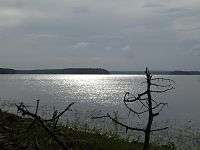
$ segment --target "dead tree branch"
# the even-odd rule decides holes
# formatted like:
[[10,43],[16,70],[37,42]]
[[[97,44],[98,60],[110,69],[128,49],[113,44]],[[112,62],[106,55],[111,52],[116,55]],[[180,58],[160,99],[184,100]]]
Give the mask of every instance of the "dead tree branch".
[[[60,145],[63,149],[64,150],[69,150],[69,148],[64,142],[60,140],[57,136],[45,123],[47,121],[52,121],[52,119],[46,120],[42,119],[39,115],[37,115],[39,104],[39,100],[37,100],[37,104],[36,108],[35,113],[31,113],[26,107],[23,103],[21,103],[18,105],[16,104],[17,109],[22,115],[23,116],[27,116],[33,118],[33,120],[31,124],[31,127],[35,122],[36,124],[36,122],[40,124],[43,129],[56,141],[58,145]],[[66,109],[64,110],[55,117],[58,120],[66,111],[70,109],[70,107],[75,103],[70,103]],[[30,126],[29,127],[30,129]]]
[[159,131],[168,129],[168,127],[163,128],[155,129],[151,130],[151,132]]
[[123,124],[125,123],[120,122],[114,118],[110,116],[111,115],[107,113],[107,115],[95,117],[90,118],[93,119],[97,119],[104,118],[108,118],[112,120],[114,122],[126,128],[126,132],[128,130],[140,131],[145,132],[145,129],[135,128],[137,127],[131,127],[127,125]]

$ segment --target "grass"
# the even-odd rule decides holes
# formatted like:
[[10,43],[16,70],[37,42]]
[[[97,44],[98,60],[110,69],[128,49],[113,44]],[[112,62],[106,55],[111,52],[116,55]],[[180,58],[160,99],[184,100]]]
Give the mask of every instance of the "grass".
[[[94,128],[92,129],[83,129],[76,127],[77,128],[72,128],[68,125],[59,124],[56,129],[55,134],[63,142],[74,150],[132,150],[141,150],[143,145],[142,143],[134,141],[131,142],[125,139],[124,139],[117,135],[110,132],[108,133],[102,133],[98,130]],[[9,135],[12,140],[18,145],[22,145],[26,147],[37,147],[41,150],[52,150],[61,148],[49,134],[37,123],[30,127],[33,120],[32,119],[24,118],[8,113],[4,112],[0,112],[0,120],[1,126],[4,126],[10,129],[11,131]],[[152,144],[150,150],[173,150],[173,144],[169,144],[164,146],[157,146]],[[51,128],[51,124],[47,124],[48,127]],[[1,129],[0,132],[6,132]]]

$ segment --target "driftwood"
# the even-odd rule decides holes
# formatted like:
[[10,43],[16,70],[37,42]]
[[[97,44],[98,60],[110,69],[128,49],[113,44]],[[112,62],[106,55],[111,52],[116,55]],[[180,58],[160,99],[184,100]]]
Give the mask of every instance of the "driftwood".
[[[146,77],[145,82],[141,82],[146,84],[146,89],[144,92],[140,93],[136,96],[129,93],[130,92],[125,93],[125,95],[123,101],[126,108],[128,109],[129,113],[132,113],[136,115],[140,118],[140,115],[147,113],[148,115],[148,120],[145,128],[141,128],[133,127],[127,125],[119,121],[113,117],[108,113],[107,114],[102,116],[92,117],[92,119],[107,118],[111,119],[111,120],[117,124],[122,125],[120,126],[125,127],[126,131],[131,130],[143,132],[145,134],[144,145],[143,150],[147,150],[149,149],[149,145],[150,137],[151,132],[154,132],[164,130],[169,128],[165,127],[156,129],[151,129],[152,124],[155,117],[159,115],[159,114],[162,110],[167,104],[168,103],[164,103],[158,102],[152,98],[152,93],[165,93],[175,88],[173,86],[175,82],[173,80],[164,78],[153,77],[148,69],[149,68],[146,68],[145,75]],[[139,111],[134,109],[129,106],[129,103],[138,103],[142,106],[141,107]],[[160,90],[152,90],[152,87],[156,87],[163,88]],[[161,81],[165,81],[169,83],[167,84],[157,84],[161,82]]]

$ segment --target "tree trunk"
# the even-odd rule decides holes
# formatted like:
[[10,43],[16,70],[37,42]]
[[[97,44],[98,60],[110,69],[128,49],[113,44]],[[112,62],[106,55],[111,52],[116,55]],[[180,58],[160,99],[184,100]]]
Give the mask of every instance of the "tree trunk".
[[149,143],[150,137],[150,133],[146,132],[145,135],[145,140],[143,148],[143,150],[148,150],[149,148]]
[[150,135],[152,122],[153,122],[153,117],[151,116],[150,115],[147,126],[145,133],[145,138],[143,150],[148,150],[149,148]]
[[149,69],[146,69],[147,85],[147,89],[148,103],[148,107],[149,113],[148,122],[146,128],[145,134],[145,138],[143,150],[149,150],[149,145],[150,137],[151,127],[153,120],[152,104],[151,89],[150,91],[151,85],[151,76],[148,70]]

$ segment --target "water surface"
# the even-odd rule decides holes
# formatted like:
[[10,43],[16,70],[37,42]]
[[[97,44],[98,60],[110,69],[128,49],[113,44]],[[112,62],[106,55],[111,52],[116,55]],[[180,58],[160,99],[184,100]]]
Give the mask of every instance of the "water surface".
[[[42,104],[51,105],[59,107],[66,105],[70,102],[75,102],[79,105],[91,106],[98,107],[104,106],[108,107],[113,108],[117,106],[122,102],[125,92],[137,93],[143,91],[146,85],[141,84],[144,79],[144,75],[0,75],[0,95],[1,101],[21,102],[29,103],[33,103],[33,100],[40,99]],[[169,115],[168,117],[183,117],[192,119],[196,119],[200,114],[199,108],[200,106],[200,100],[199,96],[200,88],[200,76],[176,76],[163,76],[172,79],[176,82],[175,87],[176,89],[165,94],[159,96],[158,100],[164,102],[168,102],[168,107],[167,111]]]
[[[125,92],[129,92],[136,94],[146,89],[145,84],[142,84],[144,77],[143,75],[0,75],[0,96],[1,106],[5,109],[16,112],[14,105],[14,103],[23,102],[34,108],[36,99],[40,99],[40,112],[44,115],[51,113],[54,107],[59,110],[63,109],[71,102],[77,102],[73,107],[73,112],[65,115],[66,118],[76,118],[78,122],[81,120],[90,122],[91,115],[95,115],[104,114],[108,112],[118,111],[118,115],[128,124],[130,120],[126,120],[128,113],[122,103]],[[163,77],[172,79],[176,82],[175,86],[175,90],[159,95],[156,100],[163,102],[167,102],[168,106],[160,115],[155,121],[160,123],[164,120],[164,124],[170,125],[170,122],[173,127],[180,126],[190,126],[195,129],[199,129],[200,119],[199,120],[200,112],[200,76],[196,75],[185,76],[183,75],[180,76],[173,75],[169,76],[161,76]],[[141,120],[138,120],[131,122],[135,124]]]

